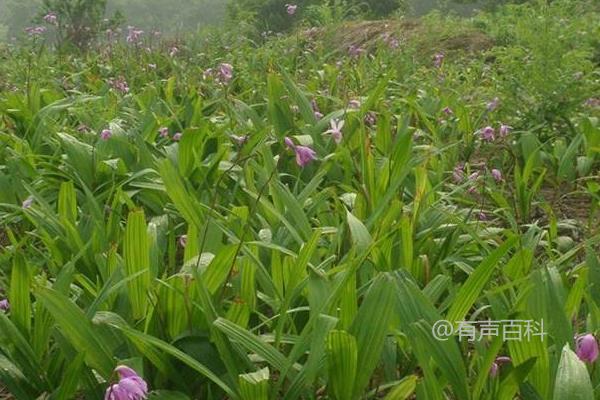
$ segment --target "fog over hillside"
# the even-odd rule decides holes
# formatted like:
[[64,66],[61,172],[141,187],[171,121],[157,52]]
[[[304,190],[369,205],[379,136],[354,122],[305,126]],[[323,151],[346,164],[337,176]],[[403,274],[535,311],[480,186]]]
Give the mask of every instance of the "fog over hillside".
[[[149,30],[157,29],[165,33],[177,33],[195,31],[204,27],[217,25],[225,20],[228,0],[108,0],[107,14],[112,16],[116,10],[122,13],[127,25],[133,25],[142,29]],[[25,27],[33,24],[42,0],[0,0],[0,40],[20,35]],[[482,5],[482,1],[476,2],[459,2],[444,0],[408,0],[406,12],[411,15],[423,15],[434,9],[451,10],[464,16]]]
[[[205,26],[215,25],[224,20],[227,0],[108,0],[107,14],[112,16],[117,9],[122,13],[127,25],[134,25],[146,30],[157,29],[164,32],[171,32],[194,31]],[[17,35],[21,33],[24,27],[31,25],[42,1],[38,0],[0,0],[0,38]]]

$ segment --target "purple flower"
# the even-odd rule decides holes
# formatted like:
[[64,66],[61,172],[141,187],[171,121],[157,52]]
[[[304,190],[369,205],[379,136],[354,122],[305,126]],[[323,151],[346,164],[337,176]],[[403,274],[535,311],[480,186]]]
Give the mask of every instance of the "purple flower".
[[389,48],[393,50],[398,48],[400,46],[400,42],[397,38],[392,35],[388,33],[386,33],[382,35],[384,43],[386,43],[389,47]]
[[148,391],[147,383],[132,369],[126,366],[118,366],[115,370],[119,377],[119,382],[110,386],[105,393],[105,400],[141,400],[146,398]]
[[331,134],[332,137],[335,143],[338,144],[341,142],[342,138],[343,135],[341,130],[346,122],[342,120],[340,122],[336,119],[331,119],[330,124],[331,128],[327,131],[325,133]]
[[487,221],[487,219],[488,219],[486,214],[482,211],[480,211],[478,215],[479,220],[482,221]]
[[491,126],[487,126],[482,130],[480,132],[482,139],[489,142],[495,140],[495,130]]
[[301,167],[305,167],[307,165],[312,161],[316,159],[316,152],[309,147],[299,145],[295,147],[296,159],[297,164]]
[[166,127],[161,127],[158,132],[159,132],[159,136],[163,138],[167,138],[169,135],[169,129]]
[[492,101],[488,102],[487,106],[486,107],[489,112],[496,110],[499,105],[500,99],[497,97],[495,97]]
[[125,40],[129,43],[137,43],[141,40],[141,35],[145,32],[142,30],[137,29],[134,27],[129,25],[128,30],[128,34]]
[[173,136],[172,140],[173,139],[175,141],[180,141],[183,135],[181,132],[176,132]]
[[236,135],[231,135],[231,139],[232,139],[240,146],[242,146],[248,139],[249,138],[248,135],[240,135],[242,136]]
[[10,307],[10,305],[7,299],[4,299],[0,300],[0,310],[4,311],[8,311]]
[[438,53],[434,55],[433,63],[436,68],[440,68],[442,66],[445,56],[443,53]]
[[442,110],[446,115],[454,115],[454,114],[453,110],[449,107],[448,106],[446,107]]
[[352,57],[358,57],[362,54],[364,53],[364,49],[363,49],[359,46],[352,44],[354,45],[349,46],[348,51],[349,55]]
[[453,180],[457,183],[461,182],[464,178],[465,174],[464,173],[464,166],[462,163],[458,163],[453,170]]
[[121,76],[116,79],[110,79],[109,81],[109,85],[114,89],[124,94],[127,94],[130,90],[127,82],[124,77]]
[[505,137],[509,135],[512,129],[512,127],[508,126],[510,125],[502,124],[499,129],[499,133],[501,137]]
[[100,138],[105,141],[110,139],[112,135],[112,131],[108,129],[103,129],[100,134]]
[[34,201],[34,198],[31,196],[30,196],[22,202],[22,208],[25,209],[29,209],[32,205]]
[[186,235],[181,235],[178,240],[178,244],[183,248],[185,248],[187,246],[188,236]]
[[179,51],[178,47],[174,46],[170,48],[169,52],[169,56],[172,57],[176,56],[179,52]]
[[587,362],[592,363],[598,358],[599,350],[597,341],[595,337],[591,334],[588,334],[580,336],[576,339],[576,353],[580,360]]
[[494,378],[496,377],[499,371],[499,369],[503,364],[510,363],[511,361],[510,357],[502,356],[496,358],[492,365],[490,369],[490,375],[493,379]]
[[43,18],[44,21],[49,24],[53,25],[57,25],[57,22],[58,18],[56,13],[52,12],[48,12]]
[[495,182],[501,182],[503,178],[502,179],[502,174],[500,170],[496,169],[492,169],[491,172],[492,177],[497,181]]
[[285,137],[284,140],[284,142],[287,148],[291,150],[295,149],[295,145],[291,138],[287,137]]
[[233,66],[227,63],[221,63],[219,67],[219,77],[222,82],[226,83],[230,81],[233,77]]
[[25,31],[28,35],[33,36],[37,36],[42,34],[46,32],[47,31],[46,27],[42,26],[37,26],[39,27],[29,27],[25,28]]
[[364,122],[367,126],[371,127],[375,125],[377,122],[377,115],[372,111],[368,111],[364,118]]
[[298,6],[294,4],[286,4],[285,7],[286,7],[286,11],[288,15],[293,15],[296,13],[297,9]]
[[352,109],[359,109],[361,106],[361,102],[358,100],[354,99],[349,101],[348,107]]
[[300,145],[295,145],[291,138],[285,137],[284,141],[287,148],[291,149],[295,152],[297,164],[301,167],[305,167],[307,165],[312,161],[316,159],[316,152],[309,147]]
[[317,103],[316,100],[312,99],[311,102],[311,106],[313,110],[315,118],[318,120],[322,119],[323,118],[323,114],[321,113]]

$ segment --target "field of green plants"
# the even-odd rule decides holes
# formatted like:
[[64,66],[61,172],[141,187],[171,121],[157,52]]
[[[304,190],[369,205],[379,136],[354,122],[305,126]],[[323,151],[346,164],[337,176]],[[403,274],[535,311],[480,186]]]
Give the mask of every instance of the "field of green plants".
[[[298,26],[291,33],[256,32],[241,22],[237,29],[171,38],[130,26],[107,30],[84,51],[60,45],[73,38],[56,34],[62,14],[50,12],[19,41],[0,45],[0,398],[21,400],[120,399],[210,400],[515,399],[591,400],[600,398],[600,368],[596,366],[600,328],[600,5],[595,0],[554,0],[504,6],[466,19],[435,12],[419,19],[343,20],[323,7],[306,10],[289,3],[282,13]],[[527,324],[518,337],[507,335],[508,327]]]

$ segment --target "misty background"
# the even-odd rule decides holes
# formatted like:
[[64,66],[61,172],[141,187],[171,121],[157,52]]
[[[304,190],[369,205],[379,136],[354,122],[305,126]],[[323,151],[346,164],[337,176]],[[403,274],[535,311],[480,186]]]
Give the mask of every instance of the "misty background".
[[[243,0],[108,0],[107,9],[107,15],[113,15],[116,10],[124,15],[126,25],[132,25],[147,31],[156,30],[169,34],[198,31],[208,27],[222,25],[227,19],[227,6],[230,1],[234,3]],[[25,27],[37,24],[35,19],[40,17],[39,12],[42,0],[0,0],[0,41],[21,36]],[[423,15],[437,8],[452,11],[462,15],[468,14],[483,5],[485,0],[471,2],[444,0],[402,0],[406,3],[405,12],[409,15]]]

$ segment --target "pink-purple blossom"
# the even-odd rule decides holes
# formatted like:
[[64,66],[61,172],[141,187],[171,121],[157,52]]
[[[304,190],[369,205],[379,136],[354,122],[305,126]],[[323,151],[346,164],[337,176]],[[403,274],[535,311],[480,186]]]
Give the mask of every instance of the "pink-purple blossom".
[[497,109],[499,105],[500,101],[501,100],[497,97],[496,96],[493,100],[487,103],[486,107],[489,112],[491,112]]
[[112,135],[112,131],[109,129],[103,129],[100,134],[100,138],[105,141],[110,139]]
[[169,129],[166,127],[162,127],[158,129],[159,135],[159,136],[163,138],[167,138],[169,135]]
[[398,48],[400,45],[400,41],[394,36],[388,33],[382,34],[384,43],[386,43],[389,47],[389,48],[393,50]]
[[495,130],[492,126],[488,126],[484,128],[483,128],[480,132],[482,139],[489,142],[495,140]]
[[504,356],[498,356],[492,364],[491,368],[489,373],[492,378],[495,378],[498,374],[500,367],[504,364],[510,363],[511,361],[510,357]]
[[10,307],[10,304],[8,300],[7,299],[3,299],[1,300],[0,301],[0,310],[3,311],[8,311]]
[[433,63],[436,68],[440,68],[442,66],[445,56],[443,53],[438,53],[434,55]]
[[233,67],[231,64],[225,63],[221,63],[219,67],[219,77],[222,82],[226,83],[230,81],[233,77]]
[[297,9],[298,6],[294,4],[286,4],[285,7],[286,7],[286,11],[288,15],[293,15],[296,13]]
[[126,39],[127,43],[137,43],[139,42],[144,31],[136,28],[132,26],[128,26],[128,33]]
[[342,133],[342,129],[346,121],[342,120],[332,119],[330,122],[330,129],[325,132],[325,133],[330,134],[335,143],[337,144],[341,143],[343,134]]
[[580,360],[585,362],[592,363],[598,358],[599,350],[598,343],[595,337],[591,334],[588,334],[580,336],[576,339],[576,353]]
[[499,129],[499,134],[501,137],[505,137],[509,135],[512,129],[512,127],[508,125],[502,123]]
[[44,21],[49,24],[53,25],[57,25],[58,19],[58,17],[56,13],[52,12],[48,12],[43,18]]
[[368,111],[364,118],[364,122],[367,126],[371,127],[377,124],[377,115],[375,112],[371,111]]
[[459,183],[463,180],[465,176],[464,169],[464,164],[460,163],[454,167],[452,176],[454,181],[454,182]]
[[29,209],[32,205],[34,201],[34,198],[31,195],[22,202],[22,208],[25,209]]
[[188,236],[184,234],[185,235],[181,235],[178,240],[178,244],[183,248],[185,248],[187,245],[188,240]]
[[173,136],[172,140],[173,139],[175,141],[180,141],[183,135],[181,132],[176,132]]
[[291,138],[287,137],[284,140],[287,147],[295,152],[297,164],[301,167],[305,167],[311,162],[316,159],[316,152],[311,148],[307,146],[295,145]]
[[311,102],[311,107],[312,107],[315,118],[318,120],[322,119],[324,115],[321,113],[318,105],[316,101],[317,100],[312,99]]
[[107,388],[105,395],[105,400],[139,400],[146,399],[148,391],[147,383],[132,369],[126,366],[118,366],[115,370],[119,377],[119,382],[114,384]]
[[121,76],[115,79],[109,79],[109,84],[113,89],[118,91],[122,93],[122,94],[126,94],[128,93],[130,89],[127,82],[124,77]]
[[33,36],[37,36],[41,35],[47,31],[47,28],[43,26],[38,26],[36,27],[29,27],[25,28],[25,31],[28,35]]
[[353,45],[350,45],[348,49],[348,52],[351,57],[358,57],[364,53],[364,49],[357,45]]
[[247,142],[248,138],[249,138],[248,135],[231,135],[231,139],[233,140],[240,146]]
[[492,177],[493,177],[496,182],[501,182],[503,179],[501,171],[497,169],[492,169],[491,172]]
[[353,99],[354,100],[350,100],[348,106],[352,109],[359,109],[361,106],[361,102],[359,100]]

